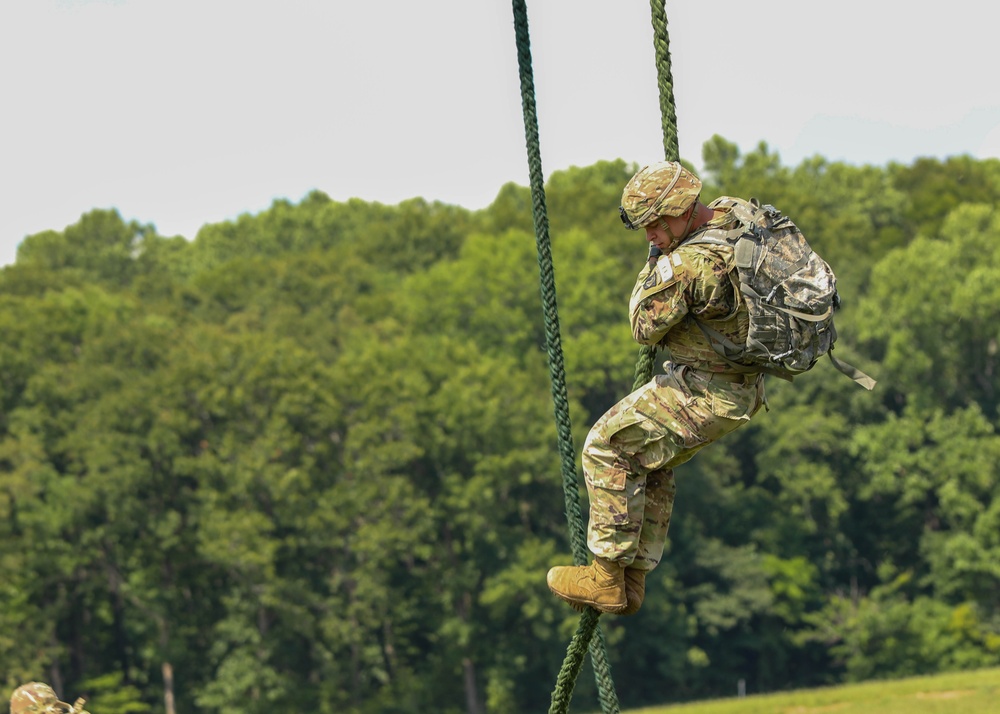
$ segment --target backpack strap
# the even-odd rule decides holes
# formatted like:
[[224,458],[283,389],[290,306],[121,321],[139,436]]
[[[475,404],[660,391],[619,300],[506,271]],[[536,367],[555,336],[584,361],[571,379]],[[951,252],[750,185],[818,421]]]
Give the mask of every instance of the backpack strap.
[[838,360],[833,354],[833,347],[828,352],[831,361],[836,369],[850,378],[865,389],[871,392],[877,383],[874,379],[852,365]]
[[759,365],[750,366],[734,361],[742,353],[744,348],[736,344],[722,333],[706,325],[701,321],[689,316],[692,321],[699,327],[703,334],[717,354],[719,358],[723,360],[732,371],[743,374],[758,374],[763,373],[778,377],[787,381],[792,381],[792,377],[788,374]]
[[712,207],[717,205],[729,209],[732,217],[736,219],[737,226],[726,231],[720,228],[706,228],[687,239],[683,243],[707,243],[719,245],[728,245],[734,249],[734,266],[738,268],[748,268],[753,266],[753,259],[756,246],[761,240],[758,219],[761,214],[766,213],[778,218],[781,214],[771,205],[761,206],[756,198],[748,202],[741,199],[729,197],[722,202],[713,202]]
[[746,233],[746,229],[742,227],[729,230],[710,228],[697,232],[685,240],[682,244],[691,244],[706,243],[733,247],[735,241],[741,236]]
[[[737,362],[733,360],[742,352],[742,348],[718,331],[706,325],[701,320],[693,319],[718,355],[734,372],[745,373],[766,373],[790,382],[794,380],[792,376],[777,370],[770,370],[762,366],[751,367]],[[840,360],[835,357],[831,348],[827,353],[834,367],[839,371],[867,390],[872,391],[878,382],[856,367]]]
[[741,284],[740,288],[743,293],[751,296],[766,304],[772,309],[776,310],[802,320],[810,322],[821,322],[829,318],[835,310],[832,304],[822,315],[816,315],[795,310],[774,304],[768,299],[770,296],[765,297],[756,292],[751,286],[745,284]]

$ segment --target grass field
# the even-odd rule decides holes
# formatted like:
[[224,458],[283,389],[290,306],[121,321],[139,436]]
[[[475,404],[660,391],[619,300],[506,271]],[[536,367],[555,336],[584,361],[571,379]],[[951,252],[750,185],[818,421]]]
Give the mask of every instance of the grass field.
[[624,714],[1000,714],[1000,668],[879,682],[875,682],[765,695],[760,695],[671,706],[627,710]]

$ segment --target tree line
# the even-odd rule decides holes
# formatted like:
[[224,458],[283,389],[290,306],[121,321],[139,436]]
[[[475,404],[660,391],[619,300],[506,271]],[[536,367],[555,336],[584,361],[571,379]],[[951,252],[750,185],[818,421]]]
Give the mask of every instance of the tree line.
[[[72,226],[28,236],[0,278],[0,674],[7,688],[39,678],[98,712],[508,713],[544,710],[578,616],[545,589],[546,568],[570,561],[546,360],[529,192],[511,183],[482,211],[415,199],[391,206],[312,193],[298,203],[278,201],[261,213],[203,227],[194,240],[165,236],[112,210],[92,210]],[[792,384],[768,379],[769,411],[678,470],[677,503],[665,560],[649,580],[646,603],[634,618],[602,618],[620,699],[625,707],[733,694],[740,678],[755,692],[1000,664],[1000,412],[1000,161],[955,157],[884,166],[854,166],[813,158],[789,168],[764,143],[746,154],[719,136],[702,147],[706,200],[723,194],[759,198],[789,215],[837,272],[843,298],[837,352],[880,380],[874,393],[863,392],[824,362]],[[637,167],[618,160],[555,172],[546,184],[563,344],[577,446],[594,420],[629,390],[637,353],[627,326],[627,298],[646,246],[617,220],[620,190]],[[577,685],[578,706],[597,708],[594,682],[584,673]]]

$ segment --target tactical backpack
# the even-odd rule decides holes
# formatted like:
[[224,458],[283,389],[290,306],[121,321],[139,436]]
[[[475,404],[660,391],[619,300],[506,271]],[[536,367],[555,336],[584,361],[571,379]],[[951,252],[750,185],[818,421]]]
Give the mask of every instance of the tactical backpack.
[[685,242],[729,245],[734,248],[735,282],[749,312],[749,327],[746,344],[740,346],[700,321],[696,321],[715,351],[737,371],[770,373],[787,380],[812,368],[822,355],[827,354],[836,368],[867,389],[872,390],[876,381],[859,370],[836,359],[831,352],[838,336],[832,318],[840,303],[835,276],[829,265],[812,250],[795,224],[771,205],[762,206],[755,198],[750,201],[726,197],[713,201],[709,208],[730,208],[738,226],[730,230],[710,228],[697,233]]

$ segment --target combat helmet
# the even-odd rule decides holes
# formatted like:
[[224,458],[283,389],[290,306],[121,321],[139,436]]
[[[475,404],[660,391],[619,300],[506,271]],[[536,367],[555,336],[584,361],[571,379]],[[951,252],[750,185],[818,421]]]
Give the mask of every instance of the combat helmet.
[[678,216],[684,213],[699,197],[702,185],[700,179],[677,162],[663,161],[643,167],[631,178],[624,188],[621,201],[620,214],[623,223],[631,230],[642,228],[662,216]]
[[54,691],[48,684],[37,682],[31,682],[17,688],[12,695],[10,701],[10,714],[86,714],[82,708],[85,700],[79,698],[73,706],[59,700]]

